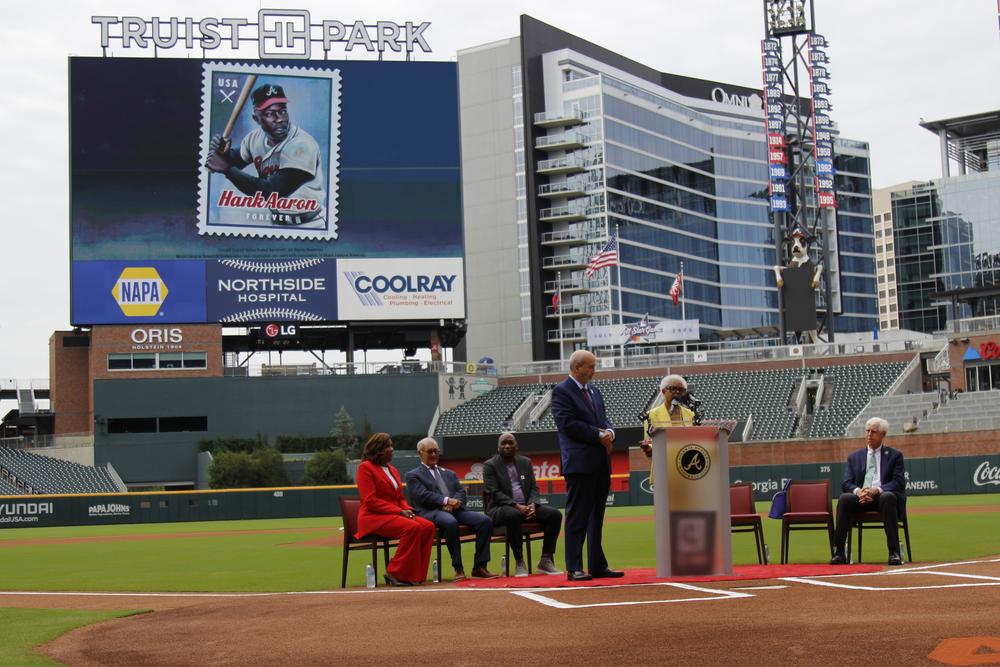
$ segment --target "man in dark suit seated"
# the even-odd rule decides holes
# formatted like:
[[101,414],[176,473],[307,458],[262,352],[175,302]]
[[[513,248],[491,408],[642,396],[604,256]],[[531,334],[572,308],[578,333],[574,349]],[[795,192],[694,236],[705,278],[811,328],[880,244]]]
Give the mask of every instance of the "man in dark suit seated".
[[509,542],[515,558],[515,578],[529,575],[523,558],[522,525],[524,521],[541,523],[544,533],[542,553],[536,569],[540,572],[553,575],[563,574],[553,562],[554,550],[562,523],[562,515],[557,509],[542,505],[531,462],[527,457],[517,455],[518,448],[515,436],[510,431],[500,434],[497,454],[484,463],[484,491],[489,494],[489,505],[485,510],[496,526],[506,526]]
[[867,421],[865,427],[866,447],[849,455],[836,512],[835,548],[831,564],[847,564],[847,558],[844,549],[850,526],[850,515],[859,512],[878,511],[884,524],[887,541],[889,565],[901,565],[898,519],[905,506],[905,476],[904,457],[899,450],[883,445],[883,440],[888,430],[888,421],[875,417]]
[[[568,581],[584,581],[596,578],[615,578],[625,576],[622,572],[610,569],[602,547],[603,522],[611,480],[611,451],[615,434],[606,414],[604,400],[597,388],[590,384],[596,369],[596,356],[585,350],[577,350],[569,357],[570,376],[552,389],[551,410],[557,427],[560,446],[562,470],[567,490],[565,532],[565,556]],[[585,539],[587,545],[589,574],[584,572],[582,553]]]
[[445,539],[455,573],[454,581],[466,579],[463,563],[459,535],[459,525],[466,525],[473,529],[476,535],[476,548],[471,576],[475,578],[495,578],[499,575],[489,573],[487,566],[490,559],[490,541],[493,530],[492,520],[485,514],[466,509],[467,494],[454,472],[439,466],[440,449],[435,439],[427,437],[418,442],[418,453],[422,463],[406,474],[405,481],[410,502],[419,515],[431,521],[444,532]]

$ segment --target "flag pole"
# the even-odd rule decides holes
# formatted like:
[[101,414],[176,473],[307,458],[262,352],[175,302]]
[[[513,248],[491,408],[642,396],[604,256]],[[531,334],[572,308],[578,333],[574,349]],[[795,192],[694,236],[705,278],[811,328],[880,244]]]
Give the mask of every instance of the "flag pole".
[[[623,308],[621,282],[621,263],[620,252],[621,248],[619,230],[619,226],[616,222],[615,228],[616,248],[616,269],[618,286],[619,308],[619,324],[623,326]],[[622,367],[625,367],[624,342],[620,344],[620,355],[622,359]]]
[[[684,266],[683,261],[680,261],[681,289],[682,320],[686,320],[686,289],[684,285],[684,280],[683,276]],[[686,336],[682,341],[683,346],[682,349],[685,356],[685,361],[686,363],[687,343]]]
[[559,338],[558,342],[560,350],[560,369],[562,369],[562,364],[564,356],[563,341],[564,332],[563,331],[563,321],[561,297],[561,270],[557,274],[556,310],[558,317]]

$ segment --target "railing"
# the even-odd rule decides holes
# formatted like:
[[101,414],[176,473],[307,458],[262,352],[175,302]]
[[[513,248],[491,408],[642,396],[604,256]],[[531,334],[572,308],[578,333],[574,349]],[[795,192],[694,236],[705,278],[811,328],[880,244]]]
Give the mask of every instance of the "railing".
[[545,281],[544,288],[546,292],[554,292],[558,289],[564,290],[593,290],[606,289],[609,283],[607,277],[601,278],[565,278],[561,280]]
[[586,145],[589,141],[588,137],[579,132],[563,132],[556,135],[549,135],[540,137],[536,140],[535,147],[540,149],[546,147],[569,145]]
[[588,164],[587,160],[581,156],[575,155],[549,159],[539,161],[536,166],[536,171],[543,171],[552,169],[573,168],[585,169]]
[[558,207],[544,208],[539,210],[539,218],[542,219],[562,217],[584,217],[586,214],[586,209],[582,206],[562,206]]
[[[941,344],[940,338],[927,340],[873,341],[853,343],[822,343],[813,345],[785,346],[778,345],[731,349],[711,349],[712,345],[720,346],[724,343],[698,344],[694,350],[690,344],[688,352],[653,353],[637,355],[627,354],[623,357],[616,353],[618,348],[606,356],[601,355],[599,368],[603,370],[657,367],[708,365],[749,361],[793,360],[804,363],[805,359],[835,358],[851,354],[888,353],[906,351],[918,352],[938,348]],[[500,375],[506,376],[547,374],[565,370],[560,362],[546,361],[499,365],[498,370]],[[801,350],[801,355],[793,355],[790,351],[793,347]]]
[[993,315],[989,316],[969,318],[949,321],[943,333],[955,334],[960,333],[970,333],[996,330],[1000,329],[1000,315]]
[[589,115],[579,109],[574,109],[570,112],[558,111],[551,111],[535,113],[533,119],[534,124],[539,124],[574,121],[583,122]]
[[948,371],[951,366],[949,356],[950,345],[945,342],[939,352],[931,361],[929,365],[929,369],[931,372],[938,373]]
[[598,230],[569,229],[560,231],[546,232],[541,235],[541,243],[565,241],[596,242],[604,243],[607,239],[607,231],[602,229]]

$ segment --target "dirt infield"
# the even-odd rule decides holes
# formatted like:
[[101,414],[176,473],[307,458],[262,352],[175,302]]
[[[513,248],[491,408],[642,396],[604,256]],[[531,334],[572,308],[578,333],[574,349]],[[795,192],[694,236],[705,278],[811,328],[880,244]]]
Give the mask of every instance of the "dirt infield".
[[676,583],[579,589],[532,590],[460,589],[451,586],[277,594],[203,594],[193,595],[7,594],[0,596],[0,606],[100,609],[151,609],[152,613],[104,622],[68,633],[43,649],[50,657],[70,665],[317,664],[366,664],[391,663],[450,665],[522,660],[535,664],[841,664],[853,660],[893,664],[1000,665],[1000,561],[1000,557],[962,563],[912,566],[865,574],[692,584]]

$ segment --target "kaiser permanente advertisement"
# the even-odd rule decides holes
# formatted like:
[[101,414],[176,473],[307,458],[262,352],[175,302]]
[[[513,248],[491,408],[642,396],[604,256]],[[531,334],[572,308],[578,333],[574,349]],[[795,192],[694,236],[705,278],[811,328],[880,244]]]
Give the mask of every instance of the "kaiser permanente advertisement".
[[455,63],[297,61],[247,62],[177,59],[71,58],[71,320],[74,325],[137,323],[234,323],[463,318],[465,314],[457,80]]

